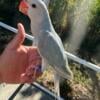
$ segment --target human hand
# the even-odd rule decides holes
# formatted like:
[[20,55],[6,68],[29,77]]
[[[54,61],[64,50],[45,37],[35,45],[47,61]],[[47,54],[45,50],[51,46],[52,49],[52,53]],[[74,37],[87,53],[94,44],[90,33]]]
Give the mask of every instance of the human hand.
[[[37,70],[34,70],[37,67],[41,66],[41,58],[36,47],[23,46],[22,44],[25,38],[25,32],[24,28],[22,24],[18,24],[18,33],[13,40],[9,43],[4,51],[1,55],[0,58],[0,82],[13,83],[21,83],[26,82],[24,83],[29,83],[36,79],[42,74],[40,69],[38,72]],[[31,76],[28,77],[27,72],[30,71],[31,68]],[[23,80],[23,74],[25,76],[26,74],[27,78]],[[33,78],[32,75],[35,75]],[[32,69],[33,68],[33,71]]]

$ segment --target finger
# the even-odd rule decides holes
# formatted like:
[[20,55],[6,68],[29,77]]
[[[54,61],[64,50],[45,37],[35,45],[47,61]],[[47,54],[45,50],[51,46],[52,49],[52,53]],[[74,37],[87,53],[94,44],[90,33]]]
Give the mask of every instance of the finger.
[[40,69],[36,71],[36,76],[35,74],[36,77],[35,78],[41,77],[40,76],[43,74],[42,69],[41,71]]
[[21,78],[21,83],[30,83],[34,81],[40,76],[42,75],[41,68],[41,66],[31,66],[27,68],[25,73],[21,74],[20,80]]
[[28,53],[28,58],[29,56],[28,63],[29,61],[29,66],[33,64],[34,65],[41,65],[42,60],[40,55],[37,49],[38,48],[30,48],[29,52]]
[[20,22],[18,25],[18,33],[15,37],[11,42],[9,45],[9,47],[13,48],[17,48],[24,42],[25,38],[25,31],[23,26]]
[[31,83],[35,81],[36,79],[42,75],[42,72],[37,72],[35,77],[32,75],[28,76],[27,74],[26,76],[26,73],[21,74],[20,81],[22,83]]

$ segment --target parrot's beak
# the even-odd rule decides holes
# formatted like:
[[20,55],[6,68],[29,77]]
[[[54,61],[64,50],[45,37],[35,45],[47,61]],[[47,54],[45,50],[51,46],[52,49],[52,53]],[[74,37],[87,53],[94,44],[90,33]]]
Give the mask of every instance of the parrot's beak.
[[21,0],[20,4],[19,5],[19,11],[26,15],[28,14],[28,10],[29,6],[27,2],[25,0]]

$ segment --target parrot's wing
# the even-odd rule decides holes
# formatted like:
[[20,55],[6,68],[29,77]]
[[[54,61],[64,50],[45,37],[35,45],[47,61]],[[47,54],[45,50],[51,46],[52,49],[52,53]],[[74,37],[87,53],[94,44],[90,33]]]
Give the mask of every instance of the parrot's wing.
[[54,35],[54,34],[47,31],[46,32],[42,34],[42,32],[40,37],[39,35],[38,44],[39,51],[42,57],[48,61],[48,65],[49,64],[53,66],[57,66],[60,70],[64,70],[67,68],[63,68],[66,66],[66,55],[65,55],[63,46],[60,39],[58,39],[57,35]]
[[57,71],[59,74],[60,75],[65,78],[70,80],[72,78],[72,74],[70,68],[69,68],[67,59],[65,53],[64,48],[60,39],[58,36],[52,33],[47,31],[48,32],[41,33],[38,40],[38,45],[39,51],[42,57],[47,60],[47,63],[51,65],[55,71]]

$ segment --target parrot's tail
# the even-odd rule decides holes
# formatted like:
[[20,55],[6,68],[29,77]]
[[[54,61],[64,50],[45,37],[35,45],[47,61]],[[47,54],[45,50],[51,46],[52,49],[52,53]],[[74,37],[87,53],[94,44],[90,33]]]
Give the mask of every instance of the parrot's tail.
[[69,66],[68,65],[68,61],[66,59],[66,63],[65,66],[62,66],[61,69],[60,69],[56,67],[55,66],[55,70],[58,74],[59,72],[59,75],[65,79],[69,80],[70,81],[74,80],[73,79],[73,74]]

